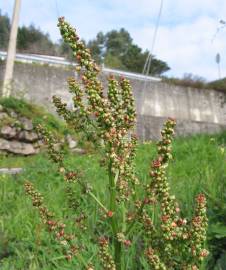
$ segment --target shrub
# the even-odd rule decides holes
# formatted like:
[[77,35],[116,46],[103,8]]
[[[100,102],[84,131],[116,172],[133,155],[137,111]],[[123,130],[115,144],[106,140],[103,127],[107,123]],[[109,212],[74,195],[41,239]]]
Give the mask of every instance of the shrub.
[[[64,118],[71,128],[77,131],[84,132],[97,148],[102,156],[101,165],[106,167],[108,174],[108,184],[103,196],[99,196],[93,191],[91,183],[85,183],[78,172],[70,170],[64,160],[63,154],[55,150],[53,136],[40,125],[38,129],[45,139],[51,159],[56,163],[67,185],[66,193],[68,198],[68,207],[76,213],[76,226],[73,233],[69,233],[66,222],[59,221],[45,204],[42,195],[36,191],[32,183],[26,181],[25,186],[26,193],[31,196],[33,204],[38,210],[44,224],[62,246],[62,251],[66,259],[72,262],[79,261],[80,268],[89,269],[99,269],[100,265],[85,259],[88,251],[92,260],[94,248],[98,249],[99,261],[104,269],[112,270],[149,268],[154,269],[180,269],[193,270],[200,269],[203,260],[208,254],[205,245],[207,224],[206,209],[206,199],[203,193],[197,195],[193,217],[190,219],[183,217],[175,197],[171,193],[167,177],[167,168],[171,157],[171,145],[174,132],[175,120],[169,118],[166,122],[162,131],[162,139],[158,143],[158,151],[157,156],[150,166],[150,179],[149,184],[143,185],[136,176],[134,162],[137,139],[134,133],[135,120],[136,116],[134,102],[130,85],[127,79],[122,78],[118,81],[111,75],[108,80],[108,89],[107,96],[104,95],[102,84],[98,78],[99,69],[92,59],[89,51],[80,40],[75,30],[61,17],[58,24],[64,41],[69,44],[78,63],[76,70],[79,75],[80,81],[76,81],[75,78],[68,78],[69,91],[73,94],[74,110],[69,112],[66,104],[57,97],[53,97],[53,101],[57,109],[58,114]],[[98,210],[91,214],[87,208],[87,213],[80,212],[79,205],[85,193],[87,197],[87,204],[91,205],[92,201],[98,206]],[[88,234],[90,243],[82,242],[84,234]],[[74,187],[81,190],[79,199],[74,192]],[[90,222],[89,230],[85,229]]]

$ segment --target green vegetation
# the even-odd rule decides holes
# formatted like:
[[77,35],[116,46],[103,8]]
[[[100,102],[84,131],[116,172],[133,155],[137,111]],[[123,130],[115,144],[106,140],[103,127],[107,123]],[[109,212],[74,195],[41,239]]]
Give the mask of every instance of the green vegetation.
[[226,78],[221,79],[217,80],[216,80],[212,82],[211,82],[208,84],[210,88],[217,90],[224,91],[226,92]]
[[226,94],[226,78],[218,80],[213,81],[208,83],[205,79],[199,76],[196,76],[192,74],[188,73],[187,75],[186,73],[182,79],[176,78],[169,78],[165,77],[164,76],[163,81],[169,84],[178,85],[182,86],[187,87],[202,89],[211,89],[225,92]]
[[[24,186],[26,194],[30,196],[33,205],[39,213],[42,223],[46,225],[48,231],[54,235],[57,242],[62,245],[62,253],[68,261],[72,261],[75,257],[81,268],[88,269],[99,268],[99,262],[104,270],[119,270],[133,268],[139,269],[146,266],[158,270],[173,270],[178,269],[197,270],[202,268],[204,259],[209,253],[205,247],[207,232],[208,221],[206,213],[206,196],[201,192],[195,196],[192,217],[184,217],[174,194],[172,194],[166,174],[169,162],[172,158],[172,143],[176,121],[171,118],[167,119],[161,132],[161,139],[157,144],[157,155],[151,164],[149,172],[150,180],[146,185],[137,177],[134,165],[137,145],[137,137],[134,133],[136,120],[135,103],[130,83],[123,76],[119,80],[109,75],[107,97],[103,93],[103,86],[98,77],[100,70],[92,58],[90,51],[80,39],[76,30],[62,16],[58,20],[58,26],[63,39],[70,46],[77,61],[76,71],[83,81],[79,81],[72,77],[68,77],[68,87],[73,96],[72,99],[75,110],[69,110],[59,97],[53,96],[53,102],[59,115],[74,129],[87,135],[100,152],[102,160],[101,164],[106,168],[108,177],[102,198],[89,182],[76,171],[68,168],[62,153],[54,149],[54,137],[40,125],[37,129],[44,138],[47,145],[50,159],[54,161],[67,184],[66,192],[69,204],[68,209],[73,208],[77,223],[72,234],[67,231],[67,227],[64,221],[57,219],[45,203],[42,196],[31,181],[26,181]],[[92,211],[80,212],[78,208],[85,194],[89,196],[86,200],[90,207],[95,202],[99,207]],[[87,254],[93,254],[92,249],[98,248],[99,261],[88,260]],[[83,230],[89,226],[85,222],[90,223],[91,219],[93,232]],[[73,189],[84,191],[76,195]],[[134,252],[139,253],[139,258]]]
[[[26,169],[23,174],[15,176],[0,175],[0,252],[0,270],[34,270],[71,269],[71,262],[67,262],[61,254],[60,247],[40,223],[38,213],[30,207],[30,199],[24,196],[23,184],[25,180],[29,179],[45,197],[45,202],[56,214],[59,219],[65,219],[72,227],[76,217],[72,211],[66,212],[67,204],[64,191],[66,182],[58,175],[56,166],[48,160],[44,152],[34,157],[21,158],[7,157],[0,161],[0,167],[19,165]],[[226,236],[225,232],[226,224],[225,198],[226,190],[226,154],[223,150],[226,146],[226,133],[215,136],[199,135],[188,138],[177,138],[173,144],[173,159],[170,165],[168,174],[171,182],[172,192],[176,194],[181,205],[183,214],[191,216],[191,208],[194,196],[200,191],[208,194],[209,232],[209,247],[211,252],[207,266],[202,269],[216,270],[225,269],[224,257],[226,252]],[[66,162],[70,168],[78,170],[82,174],[82,178],[91,183],[98,197],[104,199],[105,186],[107,182],[107,173],[104,169],[99,167],[99,155],[97,153],[84,156],[69,155]],[[148,183],[149,179],[148,173],[150,164],[156,153],[155,143],[139,144],[136,160],[137,173],[143,184]],[[96,204],[87,204],[87,195],[84,194],[78,210],[88,215],[98,210]],[[95,215],[86,223],[89,233],[80,236],[88,236],[87,243],[93,238],[97,237],[95,230],[93,232],[93,226],[96,222]],[[86,252],[86,260],[98,261],[96,254],[98,250],[90,243],[90,252]],[[128,255],[132,256],[137,253],[136,246],[131,246]],[[134,262],[134,267],[126,268],[133,270],[137,269]],[[75,262],[75,269],[81,269]],[[80,188],[75,193],[81,193]],[[128,257],[128,261],[135,258]],[[144,266],[144,269],[150,269]]]
[[[43,54],[56,55],[57,53],[56,47],[55,45],[51,40],[48,34],[44,33],[38,28],[37,28],[33,25],[28,26],[30,27],[23,26],[18,29],[17,47],[20,52],[28,52],[32,53]],[[10,31],[10,20],[8,16],[1,13],[1,9],[0,12],[0,49],[2,49],[6,50],[8,46],[9,35]]]
[[1,14],[1,9],[0,12],[0,49],[5,48],[7,48],[9,36],[10,30],[10,20],[8,16],[4,15]]
[[37,28],[33,25],[28,26],[30,27],[23,26],[18,28],[17,48],[19,51],[24,52],[31,52],[37,54],[57,55],[57,49],[56,45],[52,42],[48,34],[44,34],[41,30]]
[[[98,33],[95,39],[88,42],[87,46],[91,51],[93,57],[95,61],[99,64],[104,63],[108,67],[124,70],[140,73],[142,73],[146,60],[149,54],[148,50],[144,51],[137,45],[133,43],[133,41],[128,31],[123,28],[122,27],[119,31],[115,30],[110,31],[105,34],[101,32]],[[149,74],[152,75],[158,76],[162,74],[170,69],[166,62],[158,59],[154,56],[152,56],[152,62]]]
[[[0,262],[3,268],[26,269],[66,269],[72,266],[76,268],[89,270],[102,268],[106,270],[138,269],[173,270],[206,270],[210,264],[215,267],[224,267],[225,253],[215,247],[215,240],[224,245],[224,219],[219,218],[223,212],[222,203],[224,199],[225,165],[225,142],[220,135],[212,139],[208,136],[197,136],[172,142],[176,121],[171,118],[167,120],[161,133],[163,138],[156,144],[139,145],[140,154],[136,157],[137,139],[134,133],[135,117],[135,107],[130,84],[124,77],[117,81],[113,76],[109,76],[107,97],[104,97],[102,85],[98,78],[99,69],[92,59],[90,53],[73,28],[61,17],[58,24],[63,38],[70,46],[78,62],[76,70],[82,77],[82,87],[73,76],[68,79],[69,90],[73,95],[74,110],[69,110],[59,97],[54,96],[53,101],[59,115],[63,117],[71,128],[85,134],[96,147],[96,153],[78,157],[56,149],[54,145],[55,141],[50,132],[38,123],[37,129],[47,145],[48,153],[54,164],[48,162],[44,152],[28,163],[23,158],[21,165],[25,162],[23,175],[1,177],[2,185],[1,195],[3,203],[2,218],[0,222],[2,234],[2,258]],[[207,227],[206,196],[209,200],[208,211],[214,212],[217,205],[216,216],[210,215],[209,247],[210,253],[208,265],[204,259],[209,253],[206,246]],[[30,212],[27,200],[21,191],[22,183],[36,210],[35,214]],[[3,100],[4,107],[17,107],[14,101]],[[25,115],[30,110],[25,106],[21,109]],[[42,222],[40,226],[36,212],[38,212]],[[103,168],[98,166],[99,160]]]
[[[8,112],[14,111],[16,113],[21,117],[27,117],[28,119],[32,119],[34,126],[41,124],[45,126],[49,131],[53,132],[55,136],[60,137],[64,136],[65,134],[69,133],[68,128],[67,128],[65,123],[46,111],[43,107],[38,106],[34,104],[29,103],[26,101],[22,99],[18,99],[13,97],[8,97],[10,98],[0,98],[0,105],[2,105],[5,111]],[[10,123],[16,122],[10,117],[6,120]],[[0,125],[5,124],[7,124],[2,122]]]

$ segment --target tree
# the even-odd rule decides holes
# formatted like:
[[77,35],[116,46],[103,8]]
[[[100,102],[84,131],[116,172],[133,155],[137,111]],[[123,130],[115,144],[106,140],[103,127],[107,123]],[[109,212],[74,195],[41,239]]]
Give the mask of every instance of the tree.
[[104,64],[108,67],[109,67],[122,70],[127,70],[127,68],[122,62],[120,58],[109,53],[105,55],[104,60]]
[[72,60],[73,58],[72,49],[71,51],[70,46],[61,39],[58,41],[57,48],[57,52],[59,55],[64,57],[68,59],[68,60]]
[[[132,39],[128,31],[123,28],[122,27],[119,31],[113,30],[104,34],[101,32],[98,33],[95,39],[88,42],[87,46],[89,47],[94,58],[99,64],[103,63],[109,67],[141,73],[143,70],[144,65],[149,53],[147,49],[144,53],[138,45],[134,44]],[[170,69],[166,62],[158,59],[154,56],[152,56],[152,60],[149,75],[160,75],[166,71]]]
[[23,26],[18,29],[18,35],[17,44],[18,50],[23,51],[27,51],[33,53],[38,53],[54,55],[56,54],[56,49],[54,44],[50,39],[49,35],[48,34],[44,34],[41,30],[37,28],[33,25],[28,26],[30,27]]
[[119,31],[113,30],[109,32],[105,35],[105,44],[107,52],[111,54],[120,58],[126,54],[129,48],[132,44],[132,38],[131,38],[129,33],[123,28],[122,27]]
[[0,11],[0,49],[6,49],[8,45],[9,36],[10,30],[10,20],[8,16],[6,15],[2,15],[1,13],[1,9]]
[[103,51],[105,46],[105,34],[104,36],[103,32],[99,32],[94,40],[90,40],[86,46],[92,50],[92,56],[95,61],[99,64],[102,62]]
[[145,62],[148,55],[148,52],[142,53],[142,49],[140,48],[136,45],[132,44],[128,49],[127,53],[123,56],[122,55],[122,60],[124,64],[128,69],[129,70],[131,70],[135,72],[142,72],[144,65]]
[[[43,54],[56,55],[57,47],[57,45],[52,42],[49,36],[49,34],[45,33],[44,33],[38,28],[31,24],[29,27],[25,26],[19,27],[18,31],[17,40],[17,48],[18,50],[23,52],[23,51],[31,53]],[[7,49],[10,31],[10,20],[8,16],[9,15],[2,15],[0,9],[0,49],[6,50]]]

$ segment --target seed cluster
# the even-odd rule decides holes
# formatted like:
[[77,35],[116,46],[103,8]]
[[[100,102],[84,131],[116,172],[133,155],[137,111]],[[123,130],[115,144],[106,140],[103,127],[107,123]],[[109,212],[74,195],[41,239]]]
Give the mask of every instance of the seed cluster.
[[99,238],[99,256],[104,269],[107,270],[116,270],[116,267],[113,259],[109,252],[109,243],[107,238],[106,237],[103,237]]
[[[162,132],[162,139],[158,144],[158,157],[152,162],[151,167],[150,175],[152,179],[151,183],[147,187],[147,193],[148,197],[143,202],[143,208],[140,216],[146,233],[151,236],[151,241],[152,246],[156,246],[155,250],[150,246],[147,253],[149,263],[155,269],[162,269],[159,263],[163,263],[169,267],[168,269],[173,269],[179,266],[185,269],[199,269],[198,265],[200,265],[201,260],[208,255],[208,251],[204,247],[206,239],[207,222],[206,211],[206,200],[204,194],[199,194],[196,199],[197,206],[195,210],[195,217],[190,221],[181,216],[180,209],[175,197],[170,194],[170,189],[166,173],[166,168],[168,167],[168,163],[172,157],[171,150],[171,144],[174,131],[175,122],[172,118],[168,119]],[[160,223],[162,234],[162,242],[157,241],[155,245],[156,238],[156,231],[149,216],[146,214],[145,205],[152,205],[157,203],[160,205],[161,214]],[[177,256],[181,256],[185,254],[183,262],[176,263],[173,258]]]
[[48,210],[48,209],[44,204],[42,195],[34,189],[33,185],[29,182],[25,182],[25,191],[32,199],[33,206],[37,208],[38,210],[43,223],[47,226],[48,231],[52,233],[55,237],[55,238],[62,246],[64,250],[65,256],[66,259],[71,260],[74,255],[76,255],[79,250],[79,249],[75,244],[74,242],[75,238],[73,235],[65,233],[65,229],[66,225],[65,224],[54,219],[54,214]]
[[[129,136],[128,134],[134,127],[136,115],[135,111],[134,100],[130,84],[126,79],[122,77],[119,82],[111,75],[108,80],[108,92],[106,98],[103,93],[103,87],[98,77],[99,69],[92,59],[89,50],[85,48],[85,45],[80,41],[75,29],[70,26],[63,18],[60,18],[58,24],[63,38],[70,46],[76,59],[77,63],[76,71],[78,72],[81,83],[78,83],[75,78],[68,78],[69,91],[74,94],[73,98],[74,106],[78,112],[76,115],[72,112],[68,111],[65,104],[56,97],[53,100],[59,114],[63,116],[68,123],[75,123],[84,130],[90,130],[79,124],[82,118],[82,124],[91,125],[95,131],[95,135],[99,136],[99,140],[103,140],[106,153],[106,159],[111,166],[111,171],[114,176],[119,170],[119,176],[116,185],[119,200],[128,200],[133,191],[132,185],[139,182],[135,176],[133,167],[135,155],[136,137],[133,135]],[[82,82],[83,88],[80,86]]]
[[194,269],[199,269],[198,266],[203,259],[207,256],[208,256],[209,252],[204,248],[204,244],[206,240],[207,223],[206,208],[206,199],[204,194],[199,194],[196,198],[196,205],[195,214],[192,220],[191,225],[191,230],[190,235],[191,233],[190,250],[192,255],[197,263],[197,265],[192,265]]
[[162,263],[158,255],[157,256],[152,248],[148,248],[146,251],[146,254],[147,260],[149,264],[152,268],[152,269],[157,270],[167,270],[167,269],[163,262]]
[[[53,96],[53,102],[59,115],[63,117],[71,128],[86,135],[95,145],[99,147],[103,156],[102,164],[106,165],[109,177],[108,192],[106,196],[108,200],[108,206],[104,205],[94,193],[91,185],[84,182],[77,171],[67,169],[63,157],[63,153],[55,148],[56,141],[50,133],[39,125],[37,129],[47,145],[50,158],[57,164],[59,171],[65,181],[69,208],[75,212],[74,225],[84,233],[87,227],[89,214],[79,210],[80,203],[84,198],[84,194],[90,195],[100,209],[96,212],[102,216],[101,226],[106,223],[110,237],[100,237],[97,243],[99,250],[99,255],[103,268],[107,270],[114,270],[121,269],[121,263],[122,249],[128,249],[135,242],[130,234],[134,226],[142,227],[143,246],[142,251],[151,269],[162,270],[172,270],[176,269],[189,270],[198,270],[203,259],[209,252],[204,248],[206,237],[207,224],[206,209],[206,200],[203,194],[197,195],[194,217],[190,220],[183,217],[175,197],[171,193],[167,177],[167,169],[169,162],[172,158],[172,141],[176,122],[171,117],[167,120],[161,133],[162,138],[157,145],[157,158],[151,163],[150,174],[151,180],[148,185],[140,185],[135,173],[134,161],[136,156],[137,137],[133,134],[136,121],[135,105],[130,84],[128,80],[122,77],[118,80],[111,75],[108,79],[108,92],[104,93],[102,84],[98,77],[100,69],[92,60],[90,52],[79,38],[75,30],[61,17],[58,24],[63,39],[71,48],[77,62],[76,71],[78,75],[77,79],[73,77],[68,78],[68,86],[72,96],[74,108],[70,111],[66,104],[59,97]],[[43,222],[65,249],[66,258],[70,261],[75,254],[82,258],[81,246],[75,243],[75,238],[65,232],[65,224],[55,220],[53,214],[44,206],[41,194],[36,191],[31,183],[27,182],[25,186],[26,193],[31,196],[33,205],[38,209]],[[81,261],[86,269],[92,270],[95,268],[90,264],[85,264],[83,258]],[[79,192],[73,192],[78,183],[81,188],[80,197],[78,198]],[[141,196],[136,193],[138,184],[140,189],[145,186]],[[158,222],[156,227],[156,220],[152,218],[157,213]],[[110,253],[113,249],[114,257]],[[98,223],[94,229],[98,229]]]
[[44,128],[40,125],[37,125],[36,129],[38,133],[39,133],[41,137],[44,141],[48,148],[48,153],[51,159],[56,163],[57,163],[60,168],[63,167],[63,155],[61,151],[60,150],[56,150],[56,148],[55,146],[57,142],[54,137],[50,134],[48,130]]

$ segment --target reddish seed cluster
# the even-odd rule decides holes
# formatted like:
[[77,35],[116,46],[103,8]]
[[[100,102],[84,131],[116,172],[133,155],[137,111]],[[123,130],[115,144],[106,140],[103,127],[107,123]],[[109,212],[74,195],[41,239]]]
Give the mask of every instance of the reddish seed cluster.
[[73,171],[69,171],[65,173],[65,180],[68,182],[76,182],[78,174],[78,173]]
[[[166,174],[166,170],[169,161],[172,157],[171,152],[171,144],[174,131],[175,121],[172,119],[168,119],[162,132],[162,139],[158,144],[158,157],[152,162],[150,174],[152,180],[151,184],[147,186],[147,194],[149,194],[140,206],[151,205],[153,201],[160,203],[161,209],[161,227],[163,239],[164,239],[162,248],[160,244],[159,249],[164,249],[164,259],[160,256],[159,258],[161,262],[165,262],[165,265],[174,265],[173,257],[183,253],[188,254],[190,249],[191,256],[187,256],[185,261],[181,264],[186,264],[185,269],[199,269],[197,263],[192,265],[192,262],[201,261],[204,257],[208,255],[208,251],[203,248],[206,238],[207,221],[206,214],[206,200],[203,194],[198,195],[196,199],[197,205],[195,217],[193,218],[191,222],[181,216],[180,209],[176,201],[175,196],[170,195],[170,190]],[[154,235],[155,231],[150,219],[144,208],[140,213],[141,220],[147,235]],[[155,266],[155,260],[151,260],[154,268],[159,270],[158,259]],[[148,253],[150,263],[151,254],[154,256],[152,251]]]
[[197,260],[198,261],[202,261],[209,254],[207,250],[204,248],[204,244],[206,239],[207,224],[206,207],[206,199],[204,194],[199,194],[196,198],[196,204],[195,215],[192,220],[191,227],[191,240],[190,244],[192,256],[194,256]]
[[76,131],[78,131],[83,128],[84,128],[84,118],[79,116],[81,115],[76,112],[78,111],[72,111],[68,110],[67,105],[66,103],[62,102],[60,98],[55,96],[53,96],[52,99],[54,105],[55,105],[58,115],[63,117],[68,124],[70,126]]
[[53,233],[54,234],[57,241],[61,244],[64,249],[66,253],[65,257],[68,259],[72,259],[72,256],[76,255],[78,251],[78,248],[73,244],[74,236],[69,234],[65,233],[65,224],[55,220],[53,217],[55,215],[48,210],[46,206],[43,205],[43,200],[41,194],[36,191],[33,186],[30,182],[26,182],[24,186],[25,186],[25,190],[28,195],[31,196],[33,204],[39,211],[40,216],[43,222],[47,227],[49,232]]
[[[112,116],[110,112],[110,107],[109,103],[103,96],[102,86],[100,82],[97,78],[97,76],[99,69],[92,59],[89,50],[85,48],[84,44],[80,41],[78,36],[75,30],[69,24],[64,21],[64,19],[60,19],[58,25],[60,29],[63,39],[69,44],[72,49],[75,56],[78,64],[77,71],[79,71],[81,79],[85,89],[90,108],[93,114],[98,115],[97,122],[103,127],[111,127],[113,122]],[[71,91],[76,95],[74,100],[75,106],[79,108],[80,112],[84,113],[87,117],[87,110],[84,110],[85,106],[81,103],[83,93],[78,86],[78,83],[74,80],[69,79],[69,87]]]
[[167,270],[167,269],[163,262],[162,263],[159,257],[152,248],[148,248],[146,251],[146,256],[149,264],[153,269],[158,270]]
[[99,238],[99,256],[104,269],[109,270],[116,270],[116,267],[113,259],[109,252],[109,243],[107,238],[106,237],[103,237]]
[[82,213],[75,219],[75,223],[77,227],[84,231],[87,229],[86,223],[87,217],[84,213]]
[[134,127],[135,119],[136,115],[134,107],[134,99],[132,95],[132,92],[131,87],[129,83],[125,78],[121,77],[120,79],[120,83],[117,82],[113,76],[109,76],[108,93],[108,99],[111,105],[112,110],[112,114],[115,120],[115,124],[117,128],[121,129],[122,128],[126,130],[130,129],[130,128]]
[[61,151],[57,150],[56,151],[55,143],[56,145],[56,141],[53,136],[49,133],[47,129],[44,128],[40,125],[39,124],[36,128],[37,131],[41,136],[46,144],[48,148],[48,153],[50,157],[54,162],[58,164],[59,167],[63,167],[63,156]]
[[110,218],[115,214],[111,211],[108,211],[106,215],[107,215],[108,218]]
[[67,197],[68,206],[69,208],[74,210],[74,212],[77,211],[77,210],[80,205],[80,198],[77,197],[75,192],[73,188],[70,186],[75,182],[69,182],[68,185],[67,185],[65,190]]
[[141,221],[144,227],[144,229],[147,235],[150,236],[151,236],[151,235],[153,232],[154,228],[153,223],[151,219],[145,210],[144,208],[141,215]]
[[[119,169],[119,176],[117,186],[119,193],[118,200],[127,200],[133,192],[131,183],[138,183],[134,173],[133,165],[135,154],[134,149],[136,145],[136,141],[135,137],[128,139],[127,135],[128,131],[134,127],[136,114],[134,107],[134,100],[129,82],[125,78],[121,78],[119,82],[112,76],[109,77],[108,86],[108,95],[106,99],[103,94],[103,88],[101,83],[97,77],[99,70],[92,59],[89,51],[80,40],[75,30],[60,17],[58,26],[64,39],[71,47],[76,58],[78,65],[76,69],[81,79],[89,106],[85,106],[83,100],[84,93],[81,87],[74,78],[69,78],[68,82],[70,91],[74,94],[73,102],[74,101],[75,108],[78,108],[79,113],[77,118],[84,119],[83,123],[89,124],[95,127],[95,131],[102,140],[103,138],[107,157],[111,166],[111,170],[114,176]],[[68,111],[63,103],[54,97],[58,111],[68,122],[72,122],[71,115]],[[94,124],[92,116],[94,116],[96,123]],[[80,120],[73,120],[78,122]],[[83,130],[87,130],[85,127]]]
[[128,239],[127,240],[124,234],[125,233],[117,233],[117,240],[121,243],[123,243],[126,248],[127,246],[127,248],[131,246],[132,242]]

